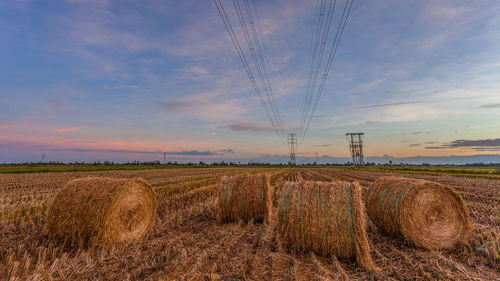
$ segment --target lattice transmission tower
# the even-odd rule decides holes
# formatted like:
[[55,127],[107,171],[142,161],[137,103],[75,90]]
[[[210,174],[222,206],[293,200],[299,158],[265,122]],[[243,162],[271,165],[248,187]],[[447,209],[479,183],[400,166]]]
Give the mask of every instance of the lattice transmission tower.
[[290,151],[290,157],[289,164],[294,165],[296,165],[296,152],[297,138],[296,134],[297,133],[292,132],[288,133],[288,143]]
[[353,164],[355,166],[361,166],[364,164],[363,155],[363,133],[346,133],[346,138],[348,142]]

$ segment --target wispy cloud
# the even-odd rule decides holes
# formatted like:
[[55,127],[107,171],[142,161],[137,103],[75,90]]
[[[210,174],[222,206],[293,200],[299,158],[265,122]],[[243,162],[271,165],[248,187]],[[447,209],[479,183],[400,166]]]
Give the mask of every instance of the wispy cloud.
[[77,131],[76,130],[88,128],[88,126],[86,125],[82,125],[80,126],[70,127],[60,128],[53,126],[51,126],[53,132],[62,133],[73,131]]
[[478,107],[478,108],[485,109],[491,109],[500,108],[500,103],[496,104],[487,104],[479,106]]
[[42,150],[57,151],[61,151],[84,152],[99,152],[118,153],[122,153],[145,154],[158,154],[165,153],[171,155],[195,156],[206,156],[217,155],[217,152],[207,151],[190,150],[188,151],[168,151],[166,152],[157,150],[155,151],[139,150],[117,149],[108,149],[86,148],[46,148]]
[[354,92],[366,90],[376,86],[384,82],[386,80],[381,78],[382,79],[378,79],[362,84],[351,90],[351,92]]
[[136,89],[139,87],[136,85],[123,85],[117,84],[119,85],[103,85],[102,88],[105,89],[109,90],[120,89]]
[[171,99],[167,99],[169,100],[159,102],[160,106],[164,109],[170,111],[182,111],[188,109],[194,109],[202,107],[206,105],[203,101],[195,99],[185,98],[173,98]]
[[6,123],[0,123],[0,130],[11,128],[18,126],[21,123],[13,122],[8,122]]
[[495,139],[489,139],[471,140],[467,140],[463,139],[457,140],[437,146],[430,146],[424,148],[426,149],[440,149],[461,148],[465,148],[474,150],[479,151],[493,151],[500,150],[500,137]]
[[67,100],[59,98],[49,97],[45,97],[45,101],[51,105],[54,109],[60,112],[64,111],[68,107],[69,103]]
[[[420,45],[420,49],[424,51],[431,51],[445,44],[459,34],[465,31],[467,24],[475,19],[474,9],[472,5],[468,6],[456,1],[435,1],[422,5],[422,12],[420,15],[422,21],[434,22],[435,28],[426,34]],[[450,23],[455,23],[451,27]]]
[[387,107],[405,105],[421,103],[420,101],[411,101],[409,102],[402,102],[390,103],[382,104],[368,105],[359,107],[357,108],[363,109],[372,108],[376,108]]
[[229,128],[233,131],[244,132],[242,131],[257,132],[272,132],[275,130],[271,127],[266,125],[252,123],[240,122],[236,122],[238,123],[234,123],[227,126]]
[[41,116],[41,114],[30,114],[32,115],[28,115],[20,117],[21,122],[10,122],[0,123],[0,130],[16,127],[21,126],[19,125],[25,124],[33,119]]
[[313,146],[320,147],[328,147],[332,145],[333,144],[318,144]]
[[203,83],[208,81],[213,82],[215,77],[219,76],[213,73],[208,69],[204,67],[200,66],[187,66],[189,67],[184,67],[178,70],[176,76],[177,74],[178,79],[181,79],[187,81],[191,80],[194,81],[198,82]]
[[365,121],[364,124],[369,125],[379,124],[384,123],[383,121],[371,120],[367,120],[369,121]]
[[419,104],[417,102],[413,102],[417,104],[411,104],[405,103],[405,105],[385,106],[374,105],[379,110],[367,110],[362,112],[354,111],[346,112],[341,120],[333,120],[333,122],[329,122],[323,126],[315,126],[315,129],[322,128],[349,127],[381,124],[385,126],[385,124],[405,122],[419,120],[431,120],[438,119],[451,114],[449,109],[446,109]]
[[[3,148],[32,149],[43,151],[76,152],[91,152],[108,153],[153,154],[161,154],[165,153],[169,155],[192,156],[209,156],[218,155],[226,153],[234,153],[234,150],[230,149],[224,149],[215,151],[207,150],[181,150],[173,151],[158,149],[138,149],[95,147],[81,147],[73,145],[52,143],[45,143],[33,141],[18,141],[1,140],[2,143],[0,144]],[[117,142],[116,145],[120,144],[120,147],[122,144]],[[111,143],[107,145],[113,144]]]
[[238,118],[247,112],[247,107],[243,106],[241,98],[228,97],[228,96],[220,93],[211,91],[199,94],[191,95],[180,98],[170,98],[158,102],[159,106],[165,114],[178,115],[180,112],[184,117],[188,116],[196,118],[205,122],[226,120],[230,118]]
[[473,140],[456,140],[447,145],[453,147],[500,147],[500,138],[496,138],[498,139],[493,139]]
[[217,155],[217,152],[208,151],[204,151],[192,150],[191,151],[187,151],[169,152],[165,152],[168,154],[173,155],[177,155],[194,156],[206,156]]
[[201,75],[210,73],[210,71],[203,67],[199,66],[191,66],[186,68],[185,67],[185,71],[191,73]]

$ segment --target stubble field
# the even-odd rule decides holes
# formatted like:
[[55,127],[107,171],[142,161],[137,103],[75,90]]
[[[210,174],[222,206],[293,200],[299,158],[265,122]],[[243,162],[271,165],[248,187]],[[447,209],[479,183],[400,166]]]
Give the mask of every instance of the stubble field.
[[[500,180],[487,178],[380,171],[360,171],[330,168],[230,168],[173,169],[159,170],[0,174],[0,280],[500,280]],[[366,187],[380,176],[390,174],[432,180],[451,186],[463,196],[473,221],[474,231],[469,241],[450,251],[432,251],[413,247],[397,237],[390,237],[379,230],[368,220],[368,234],[371,245],[371,254],[379,272],[366,272],[359,269],[354,261],[321,257],[313,254],[293,255],[281,250],[276,239],[268,239],[275,231],[271,225],[248,222],[219,224],[216,220],[217,208],[217,185],[223,176],[229,176],[243,173],[270,173],[272,186],[287,181],[329,181],[335,179],[358,182]],[[70,247],[62,241],[52,239],[44,234],[45,217],[49,205],[57,193],[69,180],[90,176],[101,176],[121,178],[143,177],[151,183],[158,197],[158,213],[155,225],[145,238],[140,241],[107,249]]]

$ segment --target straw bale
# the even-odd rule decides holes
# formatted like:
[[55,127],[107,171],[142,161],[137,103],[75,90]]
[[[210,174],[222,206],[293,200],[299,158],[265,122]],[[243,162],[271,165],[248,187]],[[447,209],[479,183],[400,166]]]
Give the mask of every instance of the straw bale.
[[57,195],[50,208],[47,217],[46,234],[54,238],[59,238],[67,241],[74,246],[96,246],[107,247],[114,244],[138,239],[144,235],[153,225],[156,215],[157,202],[156,195],[147,181],[141,178],[131,179],[123,179],[100,177],[90,177],[69,181]]
[[260,222],[267,221],[272,207],[272,195],[269,175],[255,175],[245,174],[232,177],[224,177],[219,186],[218,195],[218,211],[217,218],[219,222],[229,222],[242,220],[247,222],[252,219],[256,222]]
[[366,217],[361,195],[362,195],[361,187],[357,182],[351,183],[339,181],[323,182],[304,181],[296,183],[288,182],[279,188],[281,192],[276,220],[279,240],[283,248],[294,253],[303,253],[311,251],[319,255],[330,256],[347,259],[355,259],[360,267],[366,270],[376,270],[370,255],[370,248],[366,232]]
[[461,196],[450,187],[437,183],[424,180],[391,176],[380,178],[369,186],[366,203],[369,216],[375,225],[387,233],[394,235],[401,235],[409,242],[417,246],[432,249],[446,249],[453,248],[458,242],[465,241],[472,228],[468,210]]

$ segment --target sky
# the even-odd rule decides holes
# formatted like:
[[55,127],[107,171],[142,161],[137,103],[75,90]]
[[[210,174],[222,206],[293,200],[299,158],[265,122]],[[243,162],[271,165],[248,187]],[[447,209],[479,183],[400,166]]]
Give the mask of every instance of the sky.
[[[0,163],[40,161],[43,153],[46,161],[140,161],[163,160],[163,152],[167,152],[167,161],[209,161],[214,160],[287,162],[288,147],[273,130],[234,48],[213,1],[173,1],[157,0],[135,1],[81,0],[4,0],[0,5]],[[500,150],[500,1],[437,1],[355,0],[322,95],[308,132],[297,148],[299,159],[310,159],[317,154],[324,159],[346,159],[349,155],[345,132],[365,132],[365,156],[385,158],[438,157],[445,162],[457,156],[496,155]],[[306,88],[310,46],[318,1],[294,0],[249,0],[258,18],[270,70],[270,76],[284,128],[289,131],[299,126]],[[233,1],[221,0],[240,37]]]

